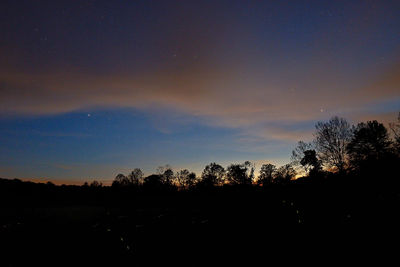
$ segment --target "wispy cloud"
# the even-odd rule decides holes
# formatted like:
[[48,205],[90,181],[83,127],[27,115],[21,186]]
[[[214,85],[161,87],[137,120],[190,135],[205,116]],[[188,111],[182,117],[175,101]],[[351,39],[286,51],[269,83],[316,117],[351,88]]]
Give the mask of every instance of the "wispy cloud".
[[[0,55],[4,59],[0,64],[0,116],[23,115],[36,116],[66,113],[79,110],[109,107],[130,107],[155,113],[173,110],[193,117],[208,125],[241,129],[245,133],[272,139],[293,139],[307,134],[308,129],[300,126],[296,129],[281,127],[278,123],[295,123],[318,120],[369,104],[400,96],[400,61],[393,40],[398,34],[396,11],[391,3],[383,3],[372,7],[368,4],[337,5],[343,15],[329,17],[333,24],[328,24],[324,15],[327,10],[319,10],[319,15],[302,17],[305,24],[301,27],[292,27],[280,16],[287,6],[278,4],[250,4],[242,9],[214,2],[190,3],[180,1],[154,7],[155,20],[147,20],[139,7],[131,9],[126,13],[132,26],[118,34],[117,42],[97,42],[97,31],[92,31],[86,40],[81,40],[80,30],[73,40],[66,39],[68,35],[62,35],[53,49],[66,52],[57,54],[39,53],[23,44],[31,41],[4,40],[5,44],[0,47]],[[160,120],[154,120],[160,131],[167,133],[171,130]],[[81,47],[94,48],[81,50],[64,45],[76,42]],[[245,10],[254,12],[254,20],[249,20]],[[106,35],[113,39],[115,31],[113,27]],[[22,39],[27,38],[26,32],[18,32]],[[131,21],[132,12],[137,15],[137,20]],[[266,22],[266,16],[276,23]],[[49,47],[40,45],[45,52]],[[387,58],[381,61],[383,52]],[[270,12],[276,8],[279,13]]]
[[[162,73],[139,77],[118,75],[93,76],[73,73],[51,74],[1,73],[0,78],[3,82],[1,86],[0,112],[4,114],[37,115],[59,114],[84,109],[107,107],[131,107],[146,110],[171,110],[198,117],[204,124],[242,129],[247,133],[266,138],[291,140],[307,135],[310,129],[286,129],[280,126],[276,127],[277,123],[295,123],[321,119],[347,109],[355,109],[364,105],[400,96],[398,89],[400,73],[399,68],[391,68],[389,72],[371,81],[364,87],[352,88],[351,92],[345,88],[328,86],[317,90],[310,90],[301,85],[297,88],[290,88],[283,80],[281,85],[272,86],[268,84],[268,80],[252,81],[245,87],[238,85],[240,81],[234,73],[215,71],[209,68],[208,72],[174,74]],[[68,136],[85,137],[85,134],[57,133],[37,132],[36,134],[48,136]],[[164,127],[162,121],[156,122],[162,132],[169,132],[168,128]],[[247,129],[257,129],[257,132]]]

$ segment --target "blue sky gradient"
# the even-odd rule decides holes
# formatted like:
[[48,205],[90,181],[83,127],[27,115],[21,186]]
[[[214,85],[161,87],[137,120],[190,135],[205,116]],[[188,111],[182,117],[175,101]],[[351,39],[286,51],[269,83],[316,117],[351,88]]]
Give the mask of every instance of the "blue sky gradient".
[[374,118],[386,123],[396,120],[400,107],[400,1],[96,1],[4,1],[0,3],[0,130],[0,177],[55,181],[59,183],[81,183],[95,179],[109,183],[118,172],[126,173],[139,166],[148,176],[160,165],[170,164],[176,171],[186,167],[200,175],[204,165],[215,161],[225,166],[234,162],[254,161],[258,167],[267,162],[279,165],[289,162],[291,151],[298,140],[311,140],[315,122],[339,115],[354,123]]

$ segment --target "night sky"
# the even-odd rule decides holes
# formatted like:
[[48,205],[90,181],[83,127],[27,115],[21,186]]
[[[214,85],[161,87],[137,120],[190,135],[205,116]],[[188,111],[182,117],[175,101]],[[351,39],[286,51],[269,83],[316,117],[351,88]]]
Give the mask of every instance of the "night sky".
[[2,1],[0,5],[0,177],[52,181],[58,183],[79,183],[95,179],[108,183],[116,174],[140,167],[148,176],[160,165],[170,164],[176,170],[187,168],[200,174],[205,165],[215,161],[224,166],[249,160],[259,166],[267,161],[279,165],[289,162],[291,152],[297,141],[311,139],[315,123],[335,115],[344,117],[353,123],[373,119],[385,122],[394,121],[400,109],[400,1],[136,1]]

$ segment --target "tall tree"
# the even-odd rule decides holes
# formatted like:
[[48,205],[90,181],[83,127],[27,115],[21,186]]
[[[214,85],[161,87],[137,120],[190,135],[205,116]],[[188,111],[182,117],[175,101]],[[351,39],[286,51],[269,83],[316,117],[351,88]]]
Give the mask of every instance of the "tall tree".
[[317,122],[316,127],[315,140],[314,140],[317,152],[319,157],[324,165],[330,168],[335,168],[340,171],[342,171],[345,169],[347,160],[346,148],[351,139],[352,133],[350,125],[344,118],[334,117],[327,122]]
[[272,164],[263,164],[261,167],[259,176],[257,182],[258,185],[260,185],[264,186],[272,183],[275,175],[276,170],[276,166]]
[[174,173],[170,165],[166,164],[168,165],[163,166],[159,166],[157,169],[157,174],[162,178],[162,182],[166,185],[172,185],[174,181],[173,182],[174,177]]
[[115,178],[112,184],[112,186],[128,186],[130,183],[128,178],[123,174],[118,174]]
[[304,157],[301,159],[300,164],[305,168],[306,172],[309,172],[309,174],[315,174],[321,171],[322,169],[321,161],[317,158],[315,150],[307,150],[305,151],[304,152]]
[[194,187],[197,181],[196,173],[192,172],[187,176],[186,187],[188,189],[190,189]]
[[223,184],[225,175],[225,169],[220,165],[214,162],[207,165],[203,171],[201,176],[202,178],[201,183],[203,184],[212,186],[219,185]]
[[276,183],[286,183],[292,180],[296,177],[296,173],[297,174],[295,170],[292,166],[291,164],[287,164],[278,168],[275,174],[275,175],[274,179]]
[[185,169],[176,173],[176,176],[177,182],[181,189],[187,189],[192,187],[193,186],[194,186],[196,179],[196,174],[192,172],[190,172],[186,169]]
[[389,126],[393,135],[394,135],[394,145],[397,153],[400,154],[400,112],[399,112],[397,120],[397,122],[393,122],[389,124]]
[[297,145],[293,151],[292,152],[291,161],[292,166],[297,167],[295,168],[301,172],[308,172],[308,165],[305,165],[301,163],[301,162],[306,155],[305,156],[306,151],[312,150],[316,149],[314,143],[308,143],[303,141],[299,141]]
[[128,176],[129,181],[131,185],[138,186],[142,184],[143,182],[143,177],[144,175],[140,168],[135,168]]
[[228,166],[226,176],[228,181],[232,184],[244,185],[248,185],[252,184],[254,177],[254,166],[251,162],[247,161],[245,163],[241,164],[232,164]]
[[353,137],[351,141],[347,146],[348,151],[352,165],[356,167],[364,162],[368,162],[372,160],[378,160],[380,159],[389,153],[391,145],[391,141],[389,137],[388,132],[384,125],[375,120],[373,121],[369,121],[366,123],[360,123],[355,127],[353,129]]

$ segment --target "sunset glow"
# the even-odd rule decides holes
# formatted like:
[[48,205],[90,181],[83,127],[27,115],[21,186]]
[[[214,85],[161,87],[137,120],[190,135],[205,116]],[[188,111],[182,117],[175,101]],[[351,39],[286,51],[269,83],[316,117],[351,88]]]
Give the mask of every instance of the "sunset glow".
[[297,141],[311,139],[315,123],[338,114],[354,122],[371,119],[387,122],[395,120],[400,106],[400,71],[399,56],[400,32],[399,3],[395,1],[359,1],[323,3],[319,1],[296,2],[254,1],[125,1],[115,4],[108,1],[88,1],[84,4],[70,1],[51,1],[43,5],[36,1],[2,1],[0,29],[0,177],[9,178],[41,179],[77,183],[94,179],[109,181],[118,173],[141,167],[147,175],[153,173],[157,166],[169,164],[175,169],[187,168],[199,174],[205,165],[215,161],[223,165],[248,160],[256,163],[257,168],[268,161],[279,165],[289,162],[290,153]]

